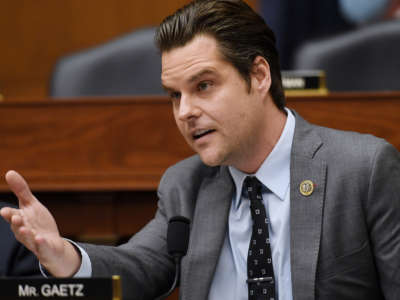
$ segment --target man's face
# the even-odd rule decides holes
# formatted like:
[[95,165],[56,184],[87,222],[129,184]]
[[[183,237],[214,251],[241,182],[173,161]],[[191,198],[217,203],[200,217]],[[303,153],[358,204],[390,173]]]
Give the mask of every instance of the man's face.
[[249,92],[248,85],[235,68],[223,58],[217,46],[216,40],[212,37],[205,35],[199,35],[183,47],[179,47],[162,54],[162,82],[164,87],[168,92],[172,101],[174,115],[178,128],[188,143],[200,156],[204,163],[211,166],[222,165],[229,165],[238,166],[243,164],[251,153],[250,149],[257,144],[254,136],[263,118],[261,102],[253,91]]

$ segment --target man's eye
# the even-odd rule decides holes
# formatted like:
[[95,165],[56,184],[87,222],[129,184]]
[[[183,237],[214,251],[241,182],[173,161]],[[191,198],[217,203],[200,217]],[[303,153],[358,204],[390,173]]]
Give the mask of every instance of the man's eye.
[[197,87],[199,91],[204,91],[206,90],[212,85],[211,82],[205,81],[204,82],[200,82]]
[[179,100],[181,96],[181,93],[179,92],[171,92],[169,95],[170,98],[174,100]]

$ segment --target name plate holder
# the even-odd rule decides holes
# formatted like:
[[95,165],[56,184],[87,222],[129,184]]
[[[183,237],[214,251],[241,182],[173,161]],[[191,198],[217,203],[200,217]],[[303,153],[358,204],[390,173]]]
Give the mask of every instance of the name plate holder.
[[57,299],[72,300],[122,300],[121,282],[119,275],[106,278],[34,278],[10,277],[0,278],[0,298],[6,300],[40,300],[44,299],[49,300]]

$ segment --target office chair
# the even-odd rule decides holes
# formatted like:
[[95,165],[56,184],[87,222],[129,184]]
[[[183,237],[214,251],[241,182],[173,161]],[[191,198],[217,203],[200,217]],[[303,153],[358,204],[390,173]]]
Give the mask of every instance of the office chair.
[[154,42],[155,28],[145,28],[128,34],[99,46],[72,54],[62,58],[57,62],[53,71],[50,83],[50,96],[56,98],[92,96],[127,95],[159,95],[164,94],[160,81],[161,67],[161,61],[160,56]]
[[299,48],[295,55],[294,64],[294,69],[320,69],[326,71],[326,81],[328,89],[332,91],[365,91],[400,90],[400,20],[395,20],[368,25],[346,33],[332,37],[308,42]]

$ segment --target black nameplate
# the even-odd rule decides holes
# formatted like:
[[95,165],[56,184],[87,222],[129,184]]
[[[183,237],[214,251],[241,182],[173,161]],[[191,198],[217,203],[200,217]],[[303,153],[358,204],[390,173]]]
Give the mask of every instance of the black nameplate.
[[1,278],[0,283],[1,299],[8,300],[25,299],[23,300],[57,299],[74,300],[78,299],[83,300],[116,300],[121,299],[120,281],[118,276],[113,276],[113,278],[19,278]]
[[283,87],[286,93],[294,95],[299,94],[327,94],[325,73],[323,71],[313,70],[296,70],[294,71],[282,71],[282,81]]

